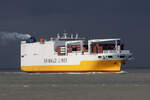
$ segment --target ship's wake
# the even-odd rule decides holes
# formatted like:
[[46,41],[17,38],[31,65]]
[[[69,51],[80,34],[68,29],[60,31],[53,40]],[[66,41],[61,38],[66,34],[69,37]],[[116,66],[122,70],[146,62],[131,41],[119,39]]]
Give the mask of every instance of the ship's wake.
[[78,74],[92,74],[90,75],[95,74],[127,74],[129,72],[125,71],[121,71],[119,72],[83,72],[85,73],[81,72],[67,72],[53,73],[30,73],[28,74],[33,75],[46,74],[75,74],[73,75]]

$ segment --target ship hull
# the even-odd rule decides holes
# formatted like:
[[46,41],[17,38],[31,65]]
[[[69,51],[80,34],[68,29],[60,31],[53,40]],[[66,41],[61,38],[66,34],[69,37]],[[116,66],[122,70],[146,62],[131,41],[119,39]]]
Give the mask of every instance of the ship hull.
[[120,72],[121,70],[122,63],[123,65],[125,61],[123,60],[96,60],[94,61],[81,61],[80,64],[76,65],[39,65],[41,66],[36,65],[32,66],[34,65],[30,66],[21,66],[21,70],[27,72],[33,72],[46,73],[50,72],[51,73],[57,73],[61,72],[59,73],[75,72]]

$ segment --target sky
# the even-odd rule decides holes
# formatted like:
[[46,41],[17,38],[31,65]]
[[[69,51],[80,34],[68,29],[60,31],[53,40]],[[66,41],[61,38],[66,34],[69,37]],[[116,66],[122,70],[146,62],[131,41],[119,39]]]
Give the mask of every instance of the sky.
[[[135,59],[126,64],[130,67],[150,67],[149,55],[150,47],[149,45],[150,41],[150,5],[149,7],[150,1],[146,0],[0,0],[0,32],[17,32],[25,34],[29,34],[39,39],[40,37],[47,38],[55,35],[55,33],[64,31],[64,28],[67,32],[74,33],[79,33],[80,36],[86,37],[90,39],[95,38],[111,38],[120,37],[125,44],[125,48],[130,50],[133,54]],[[13,68],[19,68],[20,64],[20,41],[18,40],[16,41],[6,40],[4,44],[1,40],[0,47],[0,68],[6,68],[4,67]]]

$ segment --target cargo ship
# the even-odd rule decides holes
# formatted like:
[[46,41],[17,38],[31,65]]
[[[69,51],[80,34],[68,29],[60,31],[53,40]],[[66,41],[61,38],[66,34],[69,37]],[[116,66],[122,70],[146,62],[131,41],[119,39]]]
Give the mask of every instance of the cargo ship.
[[70,36],[65,31],[61,37],[58,33],[56,38],[52,37],[48,40],[44,39],[41,38],[38,42],[33,36],[29,39],[22,41],[21,42],[21,70],[25,72],[36,72],[40,73],[49,72],[55,73],[60,72],[120,72],[123,66],[124,68],[126,61],[131,60],[132,58],[132,54],[129,50],[125,50],[124,48],[124,44],[120,42],[120,38],[104,39],[95,39],[87,40],[84,38],[80,38],[77,33],[75,36],[71,35]]

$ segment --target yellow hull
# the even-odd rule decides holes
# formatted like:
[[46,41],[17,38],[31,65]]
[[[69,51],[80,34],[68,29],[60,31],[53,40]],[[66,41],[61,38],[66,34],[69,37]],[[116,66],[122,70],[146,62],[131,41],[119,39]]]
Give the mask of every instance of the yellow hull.
[[23,71],[30,72],[96,72],[100,71],[105,72],[114,72],[121,71],[121,65],[125,62],[121,60],[99,60],[97,61],[81,61],[79,65],[50,65],[34,66],[21,66],[21,70]]

